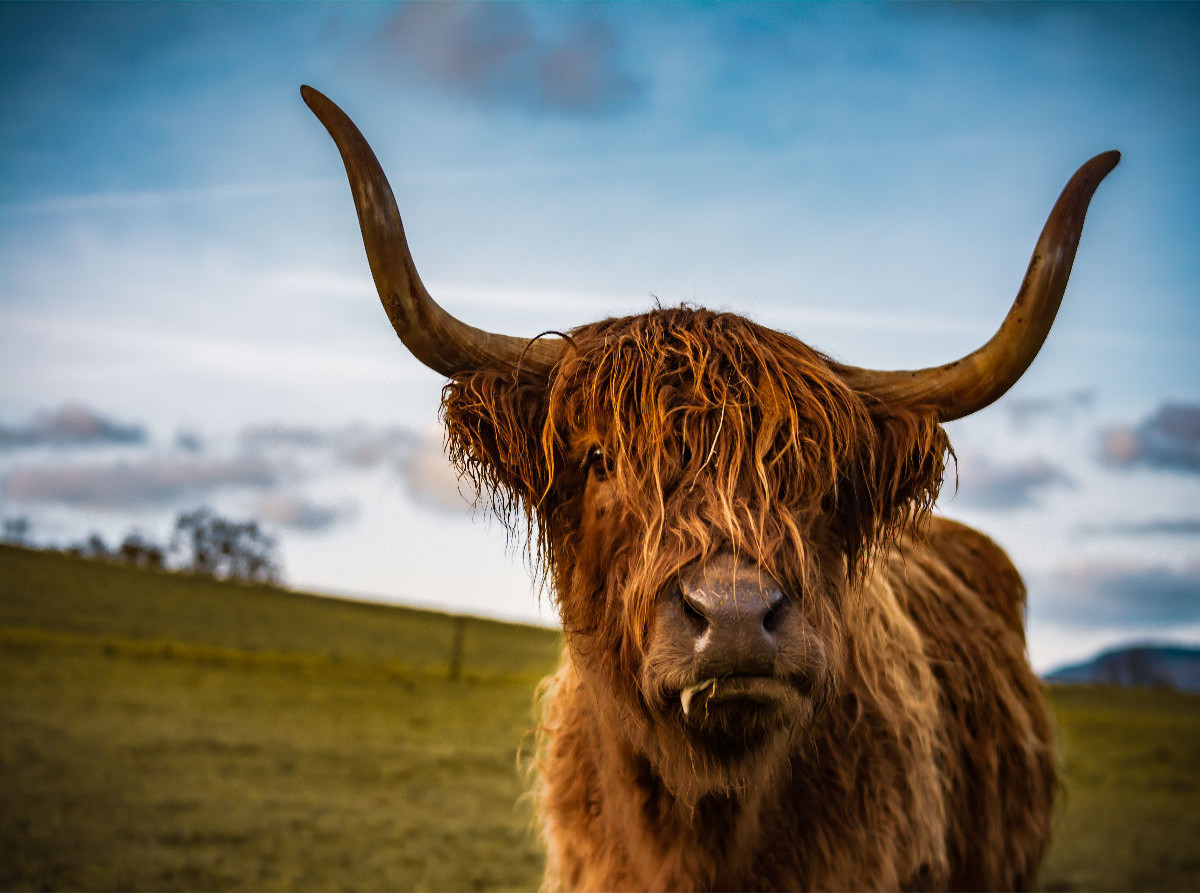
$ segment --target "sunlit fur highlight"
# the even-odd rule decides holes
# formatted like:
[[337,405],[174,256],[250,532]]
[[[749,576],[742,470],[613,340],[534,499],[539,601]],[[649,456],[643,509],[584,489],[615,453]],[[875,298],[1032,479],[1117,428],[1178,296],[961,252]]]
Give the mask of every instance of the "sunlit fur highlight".
[[[587,325],[570,332],[571,347],[546,383],[507,373],[479,372],[449,383],[442,398],[451,459],[516,534],[524,521],[532,555],[557,604],[568,640],[562,664],[547,686],[543,709],[539,796],[548,851],[547,886],[587,889],[1018,887],[1030,884],[1045,841],[1053,779],[1048,723],[1024,651],[1021,583],[1002,552],[976,533],[927,517],[942,478],[949,443],[931,407],[884,405],[847,387],[830,360],[795,339],[733,315],[683,307]],[[774,578],[796,603],[812,651],[816,691],[782,731],[750,754],[704,749],[673,719],[670,693],[680,686],[656,662],[655,607],[682,570],[730,551]],[[1028,802],[1007,802],[1017,788]]]

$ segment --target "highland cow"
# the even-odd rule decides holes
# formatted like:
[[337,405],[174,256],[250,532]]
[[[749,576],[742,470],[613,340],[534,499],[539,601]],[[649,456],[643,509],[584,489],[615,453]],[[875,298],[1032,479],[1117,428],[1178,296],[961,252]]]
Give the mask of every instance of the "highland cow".
[[1016,382],[1042,346],[1065,290],[1088,202],[1120,155],[1112,151],[1088,161],[1068,183],[1046,223],[1016,301],[994,338],[953,364],[913,371],[874,371],[837,363],[792,337],[730,314],[682,306],[584,325],[565,333],[518,339],[474,329],[434,303],[416,273],[390,187],[366,140],[333,102],[306,86],[302,95],[332,135],[344,159],[377,289],[397,334],[417,359],[448,378],[442,405],[451,460],[503,517],[527,524],[531,548],[551,588],[566,635],[560,669],[545,683],[536,792],[547,851],[546,887],[583,890],[1018,889],[1031,886],[1048,838],[1057,779],[1051,721],[1025,652],[1023,582],[1001,548],[969,528],[930,515],[951,447],[941,424],[989,406]]

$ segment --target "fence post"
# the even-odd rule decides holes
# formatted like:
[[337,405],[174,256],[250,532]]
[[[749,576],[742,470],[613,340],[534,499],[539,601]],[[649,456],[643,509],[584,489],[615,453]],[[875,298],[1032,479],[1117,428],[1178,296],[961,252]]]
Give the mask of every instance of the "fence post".
[[449,681],[458,681],[461,676],[465,636],[466,617],[458,614],[454,619],[454,626],[449,669]]

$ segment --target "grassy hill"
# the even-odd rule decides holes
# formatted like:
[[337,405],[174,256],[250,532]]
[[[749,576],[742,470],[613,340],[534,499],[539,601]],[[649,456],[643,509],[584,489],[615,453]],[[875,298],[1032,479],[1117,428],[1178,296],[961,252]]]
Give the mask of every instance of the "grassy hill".
[[[541,857],[517,760],[533,720],[536,681],[553,667],[560,637],[550,631],[473,619],[467,622],[462,680],[447,679],[455,623],[448,615],[343,602],[259,587],[224,584],[0,547],[0,887],[8,889],[533,889],[541,877]],[[1068,791],[1041,882],[1046,889],[1199,889],[1200,867],[1200,697],[1160,692],[1058,688],[1051,690],[1062,733]]]

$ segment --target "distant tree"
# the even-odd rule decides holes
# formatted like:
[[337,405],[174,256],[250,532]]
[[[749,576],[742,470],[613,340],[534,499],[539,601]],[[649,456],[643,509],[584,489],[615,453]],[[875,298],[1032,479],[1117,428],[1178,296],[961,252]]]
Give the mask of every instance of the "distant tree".
[[0,536],[0,541],[16,545],[26,545],[31,527],[30,522],[24,517],[6,518],[3,523],[3,532]]
[[108,560],[112,558],[114,554],[109,548],[99,533],[93,532],[85,541],[68,546],[66,550],[68,554],[94,559]]
[[117,561],[141,567],[160,568],[164,566],[165,554],[164,549],[159,545],[136,531],[130,531],[125,537],[114,556]]
[[171,551],[180,556],[180,567],[195,573],[219,578],[276,583],[281,575],[275,556],[275,540],[260,529],[255,521],[237,522],[223,518],[205,507],[178,515],[171,543]]

